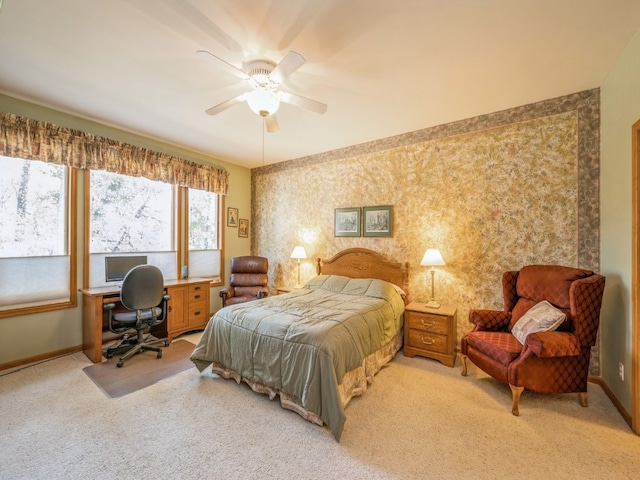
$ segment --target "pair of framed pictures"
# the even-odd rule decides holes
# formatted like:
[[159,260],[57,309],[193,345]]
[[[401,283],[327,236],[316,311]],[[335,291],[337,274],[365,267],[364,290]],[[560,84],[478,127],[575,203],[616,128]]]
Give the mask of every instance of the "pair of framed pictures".
[[334,224],[334,235],[337,237],[392,237],[393,233],[393,206],[374,206],[372,207],[341,208],[335,209]]
[[232,207],[228,207],[227,212],[227,226],[232,227],[238,227],[238,237],[248,237],[249,223],[249,219],[243,219],[239,218],[238,209]]

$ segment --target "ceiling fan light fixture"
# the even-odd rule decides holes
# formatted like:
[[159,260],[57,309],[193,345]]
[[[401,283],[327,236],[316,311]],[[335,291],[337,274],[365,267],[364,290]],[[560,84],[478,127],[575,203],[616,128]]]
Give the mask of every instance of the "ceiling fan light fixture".
[[258,88],[246,94],[246,101],[253,112],[260,116],[265,117],[274,114],[278,109],[280,104],[280,100],[276,92],[263,88]]

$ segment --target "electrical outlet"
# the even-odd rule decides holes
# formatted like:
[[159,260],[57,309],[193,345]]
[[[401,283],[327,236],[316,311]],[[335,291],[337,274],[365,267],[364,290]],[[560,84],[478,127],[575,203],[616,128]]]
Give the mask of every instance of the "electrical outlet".
[[623,380],[624,382],[624,366],[620,361],[619,366],[619,376],[622,382]]

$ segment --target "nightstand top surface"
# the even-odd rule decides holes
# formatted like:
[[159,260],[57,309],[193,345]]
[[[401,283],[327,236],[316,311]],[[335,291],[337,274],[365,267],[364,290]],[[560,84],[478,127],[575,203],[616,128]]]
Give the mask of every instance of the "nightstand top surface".
[[442,305],[438,308],[433,308],[427,307],[425,303],[421,302],[417,302],[413,301],[405,307],[405,310],[410,310],[410,311],[426,313],[450,316],[454,315],[456,311],[456,307],[448,305]]

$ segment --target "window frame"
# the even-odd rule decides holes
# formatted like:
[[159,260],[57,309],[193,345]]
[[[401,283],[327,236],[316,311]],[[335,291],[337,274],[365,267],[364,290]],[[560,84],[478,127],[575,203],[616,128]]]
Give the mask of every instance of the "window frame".
[[[224,271],[224,216],[223,218],[225,196],[211,192],[210,193],[217,196],[217,229],[216,233],[217,239],[216,243],[218,247],[216,250],[220,251],[220,271],[218,277],[212,277],[211,286],[219,286],[223,285]],[[187,187],[179,187],[184,190],[179,197],[183,199],[184,204],[180,211],[184,213],[184,243],[181,245],[183,254],[179,258],[183,259],[182,265],[189,267],[190,249],[189,242],[190,226],[190,216],[189,193],[190,189]]]
[[[0,318],[6,318],[72,308],[77,307],[77,249],[78,213],[77,209],[78,203],[78,171],[75,167],[64,166],[67,170],[67,184],[65,212],[67,217],[66,234],[67,255],[69,256],[69,270],[68,274],[69,282],[69,296],[68,300],[62,302],[44,303],[37,305],[5,309],[0,311]],[[25,159],[18,157],[12,157],[21,160],[32,161],[29,159]]]
[[[174,216],[173,227],[174,245],[176,256],[176,271],[179,277],[183,264],[188,267],[189,251],[188,242],[189,228],[189,210],[188,193],[189,187],[173,185]],[[89,250],[91,230],[90,225],[90,203],[91,199],[90,170],[84,170],[84,194],[83,203],[84,213],[83,228],[84,232],[83,249],[83,267],[82,280],[83,288],[90,288],[90,258],[91,254]],[[217,227],[218,243],[221,257],[220,276],[211,278],[210,286],[223,286],[224,270],[224,241],[222,215],[225,202],[225,195],[217,193],[218,197],[218,218]]]

